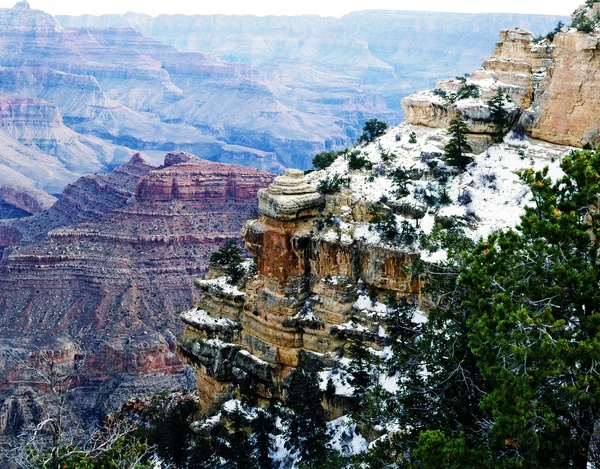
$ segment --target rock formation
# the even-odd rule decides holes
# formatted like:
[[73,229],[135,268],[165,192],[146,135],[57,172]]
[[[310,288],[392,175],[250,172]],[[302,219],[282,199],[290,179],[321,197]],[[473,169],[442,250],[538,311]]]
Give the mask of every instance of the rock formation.
[[[416,240],[420,233],[429,234],[436,227],[455,227],[476,240],[495,230],[515,226],[531,194],[517,176],[518,169],[550,167],[550,175],[561,174],[558,165],[571,148],[531,139],[513,132],[501,143],[487,143],[487,150],[478,154],[466,172],[458,172],[443,161],[443,151],[450,138],[442,123],[458,106],[443,104],[445,115],[434,117],[436,126],[401,124],[369,145],[359,145],[338,156],[329,168],[306,175],[291,169],[258,193],[260,217],[246,222],[242,231],[246,250],[253,255],[256,274],[249,275],[243,287],[231,285],[221,271],[211,271],[206,279],[195,282],[203,294],[196,306],[180,315],[186,326],[177,338],[181,355],[195,367],[201,410],[217,413],[222,403],[236,397],[237,387],[249,379],[256,387],[259,399],[285,398],[288,375],[298,363],[298,351],[305,351],[322,361],[321,388],[332,390],[326,403],[332,419],[347,411],[349,388],[346,366],[350,341],[360,337],[378,353],[385,353],[389,344],[386,332],[387,302],[390,297],[422,300],[414,320],[425,321],[431,298],[423,298],[423,277],[411,267],[429,265],[447,259],[445,249],[422,250]],[[462,109],[472,109],[470,122],[473,132],[492,133],[475,113],[495,92],[491,75],[500,74],[517,116],[517,103],[530,103],[536,84],[522,73],[522,57],[508,51],[513,47],[520,52],[530,46],[530,35],[522,30],[502,33],[508,45],[498,47],[498,57],[472,83],[490,82],[478,98],[471,98]],[[343,182],[333,194],[321,195],[316,186],[335,177]],[[350,160],[356,151],[371,164],[361,170],[351,169]],[[438,95],[423,93],[424,109],[431,109]],[[447,82],[447,89],[472,81]],[[398,182],[398,174],[405,176],[404,182]],[[390,220],[385,228],[380,220]],[[448,200],[440,202],[443,193]]]
[[[174,386],[181,380],[181,363],[174,354],[174,335],[179,327],[177,313],[196,299],[191,279],[206,271],[209,254],[228,238],[237,237],[243,221],[256,212],[258,191],[273,180],[273,175],[246,167],[209,162],[185,154],[168,154],[163,168],[149,166],[138,154],[125,165],[108,174],[85,177],[68,186],[59,201],[49,210],[25,219],[7,221],[0,225],[0,244],[5,251],[0,263],[0,316],[1,346],[25,352],[35,350],[35,346],[61,347],[62,343],[73,346],[71,338],[83,332],[83,339],[90,353],[85,372],[88,383],[88,416],[98,417],[110,406],[115,406],[123,395]],[[20,402],[23,389],[15,388],[3,394],[0,404],[0,423],[7,408],[15,409],[15,398],[23,407],[40,405],[39,394],[33,393],[29,403]],[[2,382],[11,371],[1,367]],[[158,375],[155,384],[149,387],[153,373]]]
[[[599,34],[580,32],[574,29],[565,28],[562,32],[555,34],[552,44],[547,40],[537,42],[529,31],[518,29],[504,30],[492,56],[466,80],[444,80],[438,82],[436,90],[419,92],[402,100],[406,122],[413,124],[446,129],[451,118],[458,113],[463,115],[474,137],[492,134],[494,130],[490,118],[490,109],[486,102],[501,88],[511,100],[506,106],[512,120],[518,120],[532,137],[559,144],[581,147],[588,143],[593,145],[599,142],[600,117],[597,112],[600,60],[598,49]],[[456,93],[464,85],[476,87],[480,96],[452,101],[447,100],[447,93]]]
[[343,352],[348,330],[369,328],[376,343],[379,324],[373,317],[369,305],[364,312],[356,306],[360,296],[356,286],[359,281],[381,291],[395,291],[402,295],[418,294],[420,282],[402,271],[416,255],[410,250],[387,248],[365,249],[364,242],[330,239],[319,234],[315,222],[328,210],[348,221],[353,218],[351,205],[359,218],[366,213],[366,207],[348,191],[337,197],[324,197],[316,191],[315,185],[306,182],[301,172],[288,170],[285,175],[277,178],[269,188],[258,191],[260,218],[246,222],[242,232],[246,248],[254,257],[256,275],[250,278],[243,292],[228,285],[222,277],[195,282],[204,293],[196,308],[181,314],[186,327],[177,340],[183,353],[197,368],[197,382],[201,406],[206,411],[216,396],[226,392],[230,384],[248,378],[259,384],[259,393],[263,398],[280,397],[284,394],[285,378],[296,364],[298,350],[308,350],[328,360]]

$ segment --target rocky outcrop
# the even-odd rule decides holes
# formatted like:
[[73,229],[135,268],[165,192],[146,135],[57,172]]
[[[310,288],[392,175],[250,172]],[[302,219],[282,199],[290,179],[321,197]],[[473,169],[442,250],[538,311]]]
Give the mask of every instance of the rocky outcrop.
[[318,232],[315,223],[322,217],[324,209],[339,215],[348,216],[346,203],[352,204],[358,214],[366,211],[362,201],[353,199],[350,193],[343,197],[322,196],[306,181],[302,172],[288,170],[285,175],[277,178],[269,188],[258,191],[260,218],[248,221],[242,231],[246,248],[254,257],[256,275],[250,277],[243,291],[229,285],[224,277],[195,282],[204,293],[196,308],[181,315],[186,327],[179,336],[178,343],[183,356],[196,367],[198,391],[202,410],[208,409],[216,397],[234,383],[249,378],[257,384],[261,398],[282,397],[285,390],[286,377],[297,364],[298,352],[304,350],[319,355],[325,360],[342,355],[350,334],[343,332],[355,329],[351,319],[368,324],[368,328],[358,326],[357,333],[371,339],[376,347],[383,343],[378,334],[379,322],[368,319],[368,315],[354,306],[361,294],[355,286],[360,283],[377,291],[394,292],[402,296],[418,295],[419,282],[405,272],[414,257],[413,253],[391,248],[366,248],[361,241],[351,242],[327,238]]
[[40,213],[44,210],[49,208],[56,202],[56,198],[42,191],[29,191],[24,188],[18,188],[5,185],[0,185],[0,200],[17,208],[20,209],[28,214],[36,214]]
[[[37,343],[25,338],[62,338],[66,340],[82,331],[90,354],[85,373],[90,381],[90,393],[99,396],[92,414],[98,416],[126,393],[148,392],[143,386],[148,375],[159,374],[156,383],[165,385],[166,376],[174,375],[167,387],[178,386],[182,364],[174,355],[174,332],[179,329],[178,312],[198,299],[191,280],[206,271],[210,254],[227,239],[238,236],[242,223],[256,211],[258,191],[270,183],[275,176],[251,168],[213,163],[190,156],[168,155],[166,167],[153,168],[137,154],[125,165],[108,174],[85,177],[67,187],[62,197],[50,210],[26,219],[7,222],[0,229],[0,242],[8,246],[0,263],[0,329],[3,339],[11,341],[16,349],[28,350]],[[129,386],[110,397],[109,387],[119,389],[123,382]]]
[[[79,179],[65,188],[59,200],[48,209],[32,217],[4,222],[4,225],[19,232],[21,244],[26,245],[43,239],[49,231],[61,227],[69,226],[85,222],[97,222],[107,215],[112,214],[126,205],[134,194],[139,180],[150,171],[156,168],[146,163],[140,154],[136,154],[124,165],[117,168],[112,172],[105,174],[86,176]],[[4,245],[0,243],[0,249]]]
[[598,114],[600,82],[600,34],[596,32],[591,34],[573,31],[556,34],[553,42],[552,63],[547,75],[542,82],[530,109],[525,112],[523,123],[533,137],[555,143],[581,147],[588,143],[594,145],[600,143],[600,118]]
[[[250,168],[246,168],[242,171],[239,166],[216,163],[202,162],[196,158],[192,159],[187,158],[183,155],[168,154],[165,163],[166,168],[151,173],[141,181],[136,190],[136,196],[138,200],[147,203],[173,200],[194,202],[198,200],[213,201],[238,200],[252,200],[256,194],[257,188],[266,185],[271,181],[272,177],[263,172]],[[174,162],[178,163],[173,166]]]
[[531,52],[533,36],[529,31],[518,29],[501,31],[502,42],[498,43],[491,58],[484,62],[482,68],[473,73],[468,78],[437,81],[436,90],[420,92],[403,99],[402,104],[405,111],[405,119],[407,123],[437,128],[447,128],[452,118],[459,114],[463,116],[472,134],[479,135],[489,135],[495,132],[491,119],[491,110],[487,103],[501,89],[510,100],[504,104],[511,122],[515,122],[522,110],[530,106],[534,88],[534,67],[542,64]]
[[304,181],[304,172],[297,170],[286,170],[285,175],[277,178],[273,184],[266,189],[262,189],[258,194],[259,202],[259,210],[263,213],[277,219],[289,221],[312,215],[316,215],[323,202],[322,196],[312,187]]
[[[196,285],[203,293],[193,309],[186,308],[181,317],[185,327],[178,337],[178,347],[183,358],[195,368],[201,410],[217,412],[224,394],[230,398],[247,379],[256,385],[259,400],[285,398],[288,374],[298,365],[298,352],[303,351],[322,361],[321,387],[324,392],[331,377],[335,395],[328,409],[333,419],[347,411],[349,386],[342,378],[347,363],[349,343],[359,338],[381,353],[385,353],[391,341],[386,332],[389,298],[422,300],[413,318],[415,322],[426,322],[427,309],[436,301],[424,295],[422,271],[429,271],[430,265],[447,258],[446,251],[422,252],[417,239],[421,230],[428,235],[436,225],[453,227],[476,239],[495,230],[516,225],[530,194],[516,174],[521,168],[550,166],[552,175],[570,148],[524,139],[492,145],[486,152],[474,157],[475,163],[463,173],[450,172],[441,158],[449,138],[446,130],[403,124],[370,144],[357,147],[363,157],[371,162],[372,169],[355,170],[350,168],[348,155],[340,155],[329,168],[304,175],[299,171],[288,170],[268,187],[258,192],[260,216],[246,222],[242,230],[246,250],[252,255],[255,270],[250,269],[243,286],[230,284],[222,272],[210,271],[206,279],[197,281]],[[324,195],[317,192],[318,182],[337,176],[348,182],[335,193]],[[400,169],[407,174],[406,192],[399,193],[394,180]],[[442,189],[450,200],[447,206],[432,201]],[[378,220],[389,219],[397,232],[387,233]],[[441,184],[435,169],[443,171],[447,179]]]
[[[487,101],[501,88],[511,100],[506,106],[512,121],[518,120],[532,137],[558,144],[581,147],[588,143],[594,145],[600,142],[600,119],[597,112],[600,65],[599,42],[600,36],[597,32],[585,33],[564,27],[562,32],[556,34],[551,44],[547,39],[537,43],[529,31],[518,29],[504,30],[491,58],[484,62],[480,69],[472,73],[467,80],[444,80],[438,82],[436,90],[420,92],[402,100],[406,122],[416,125],[423,125],[436,128],[447,128],[451,118],[458,113],[462,114],[474,135],[494,133]],[[452,101],[447,99],[448,93],[458,93],[462,86],[474,86],[478,91],[479,97]]]

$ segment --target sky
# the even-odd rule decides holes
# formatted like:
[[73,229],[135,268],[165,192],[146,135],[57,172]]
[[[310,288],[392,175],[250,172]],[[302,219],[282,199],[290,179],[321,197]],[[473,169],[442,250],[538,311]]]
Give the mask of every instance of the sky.
[[[327,0],[167,0],[29,0],[31,7],[43,10],[54,15],[65,14],[75,15],[88,14],[96,15],[132,11],[156,16],[163,13],[172,14],[230,14],[281,15],[316,14],[323,16],[334,16],[338,17],[353,11],[369,9],[445,11],[473,13],[494,12],[570,15],[584,0],[504,0],[500,1],[478,0],[427,0],[427,2],[417,2],[410,0]],[[0,8],[11,8],[17,0],[0,0]]]

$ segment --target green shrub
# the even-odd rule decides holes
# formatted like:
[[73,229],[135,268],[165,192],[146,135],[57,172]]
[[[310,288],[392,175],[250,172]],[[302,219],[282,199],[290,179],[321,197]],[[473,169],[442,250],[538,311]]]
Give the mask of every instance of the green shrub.
[[384,240],[391,241],[395,240],[399,233],[396,217],[394,213],[390,212],[386,216],[380,217],[378,213],[372,218],[370,222],[371,223],[370,230],[375,229],[381,236]]
[[344,185],[348,185],[350,181],[350,177],[344,177],[337,173],[332,176],[328,176],[320,181],[317,188],[318,192],[324,195],[338,193]]
[[582,15],[574,21],[572,26],[574,26],[577,30],[581,32],[590,33],[594,31],[595,27],[595,23],[591,20],[585,16]]
[[479,88],[474,84],[468,84],[464,83],[456,94],[455,102],[463,99],[474,98],[480,98],[480,93]]
[[366,155],[357,150],[347,153],[348,164],[349,170],[371,170],[373,165]]
[[391,172],[390,177],[392,181],[392,185],[396,187],[395,192],[396,197],[400,198],[408,196],[410,193],[408,186],[410,183],[410,177],[408,171],[401,167],[400,167]]
[[319,153],[313,158],[312,163],[313,167],[318,170],[327,168],[336,160],[339,154],[332,150],[328,151],[324,151]]
[[397,157],[397,155],[393,153],[391,153],[387,151],[382,151],[380,155],[383,162],[386,163],[395,160]]
[[365,123],[363,130],[363,134],[360,136],[359,141],[361,143],[367,143],[371,142],[376,138],[382,135],[387,131],[388,127],[386,123],[375,118],[373,118]]

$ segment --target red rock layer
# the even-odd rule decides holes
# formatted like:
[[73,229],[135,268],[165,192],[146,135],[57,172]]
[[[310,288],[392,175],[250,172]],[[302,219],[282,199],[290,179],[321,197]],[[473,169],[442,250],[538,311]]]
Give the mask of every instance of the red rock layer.
[[257,211],[256,193],[272,181],[271,174],[240,166],[217,164],[197,159],[150,171],[142,161],[135,159],[110,175],[86,177],[69,187],[48,220],[56,221],[61,213],[70,220],[92,220],[107,212],[102,219],[53,229],[46,237],[29,245],[11,248],[0,262],[0,336],[23,346],[24,337],[67,338],[83,330],[92,352],[86,366],[86,373],[93,382],[118,382],[122,375],[139,377],[153,373],[164,375],[181,373],[181,365],[174,352],[175,333],[179,327],[178,313],[197,300],[191,280],[206,270],[210,254],[228,238],[238,236],[244,221]]

